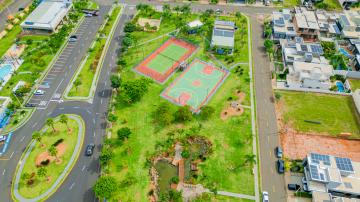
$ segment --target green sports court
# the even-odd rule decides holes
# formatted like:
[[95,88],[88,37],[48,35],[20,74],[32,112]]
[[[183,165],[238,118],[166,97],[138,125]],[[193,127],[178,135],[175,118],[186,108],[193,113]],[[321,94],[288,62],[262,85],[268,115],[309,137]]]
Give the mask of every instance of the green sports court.
[[221,85],[228,75],[229,72],[225,70],[217,68],[212,65],[197,59],[192,62],[180,76],[167,88],[162,92],[161,96],[178,105],[182,106],[187,105],[191,107],[192,111],[199,112],[202,106],[206,104],[210,99],[211,97]]

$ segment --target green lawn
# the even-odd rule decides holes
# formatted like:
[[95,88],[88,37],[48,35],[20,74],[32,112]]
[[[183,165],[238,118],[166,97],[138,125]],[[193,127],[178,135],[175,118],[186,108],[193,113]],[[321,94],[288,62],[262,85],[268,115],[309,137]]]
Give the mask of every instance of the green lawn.
[[11,118],[8,125],[7,124],[4,130],[4,131],[8,131],[13,129],[20,125],[21,124],[27,119],[28,119],[31,114],[32,114],[33,110],[34,109],[25,108],[21,108],[23,109],[18,109],[15,113]]
[[300,3],[300,1],[298,0],[284,0],[284,7],[289,8],[293,8],[294,6],[298,6]]
[[[97,71],[99,71],[98,66],[99,60],[104,50],[107,38],[103,37],[100,37],[95,40],[95,44],[91,52],[90,52],[86,61],[82,67],[79,74],[78,75],[73,81],[77,79],[81,80],[81,84],[77,87],[73,84],[72,87],[68,94],[68,96],[73,97],[80,96],[85,97],[89,96],[94,77]],[[114,22],[115,22],[116,18],[121,10],[121,7],[115,7],[109,19],[103,29],[104,30],[101,30],[104,35],[108,37]]]
[[17,37],[21,32],[22,30],[20,26],[21,25],[15,25],[12,30],[8,32],[8,33],[4,38],[0,39],[0,58],[4,55],[9,48],[13,45]]
[[[52,127],[45,127],[46,129],[45,133],[42,136],[41,143],[37,142],[31,152],[25,163],[22,175],[25,173],[31,174],[34,173],[34,184],[30,185],[26,184],[27,180],[22,178],[19,184],[19,193],[24,197],[33,198],[47,191],[57,179],[64,169],[68,163],[74,151],[77,140],[79,127],[76,121],[72,119],[68,119],[68,127],[72,130],[69,133],[65,124],[57,122],[56,120],[54,126],[57,132],[53,132]],[[52,161],[45,167],[47,171],[46,177],[41,177],[37,176],[37,170],[40,168],[36,166],[35,162],[38,155],[47,151],[58,139],[63,139],[63,144],[66,145],[65,153],[61,156],[58,156],[59,162]],[[49,181],[46,179],[49,178]]]
[[[323,0],[321,3],[315,4],[315,7],[322,9],[321,8],[328,10],[342,11],[342,7],[339,2],[338,0]],[[326,5],[325,7],[322,5]]]
[[217,195],[215,195],[211,193],[205,193],[200,197],[193,201],[191,202],[255,202],[252,200],[244,199],[232,197]]
[[348,79],[348,80],[350,83],[351,89],[353,92],[357,89],[360,89],[360,80],[354,79]]
[[[284,121],[291,124],[297,131],[310,132],[327,133],[333,136],[335,136],[343,132],[348,132],[352,133],[352,138],[360,138],[360,134],[359,119],[351,96],[340,96],[320,94],[310,93],[288,92],[278,91],[281,95],[281,100],[284,101],[284,107],[282,107]],[[304,120],[317,121],[321,122],[321,124],[308,123]]]
[[[205,136],[212,142],[213,154],[205,161],[199,165],[199,176],[196,183],[200,183],[206,186],[216,186],[218,190],[224,190],[239,193],[254,195],[254,177],[250,166],[239,165],[244,162],[244,156],[252,153],[251,114],[250,110],[245,109],[245,113],[238,117],[234,117],[224,121],[220,117],[220,113],[229,104],[228,97],[234,97],[234,93],[238,88],[245,92],[249,98],[249,87],[248,66],[244,66],[245,70],[243,75],[239,77],[232,73],[219,90],[212,98],[208,105],[214,107],[215,111],[212,117],[207,121],[203,121],[197,118],[192,121],[185,124],[174,124],[160,129],[154,124],[153,113],[157,107],[162,102],[169,102],[159,96],[160,94],[180,73],[178,72],[163,85],[159,85],[155,83],[150,84],[148,92],[140,101],[129,106],[120,104],[115,104],[115,115],[118,117],[117,122],[113,123],[111,128],[113,140],[116,140],[116,131],[122,127],[129,127],[132,131],[130,138],[122,144],[113,147],[114,156],[110,163],[109,168],[105,168],[110,175],[115,177],[119,182],[121,186],[117,194],[111,199],[114,201],[147,201],[150,183],[149,168],[145,166],[147,159],[157,151],[156,146],[158,143],[166,140],[169,132],[180,128],[186,130],[201,124],[201,129],[199,135]],[[130,70],[140,61],[159,46],[166,38],[160,38],[142,46],[135,47],[129,49],[122,57],[126,62],[126,66],[122,68],[122,80],[131,80],[142,77]],[[180,38],[185,38],[195,43],[199,46],[199,50],[194,57],[198,57],[209,62],[209,58],[205,53],[205,42],[200,36],[192,35],[181,35]],[[224,199],[220,196],[219,199],[211,199],[211,201],[233,201],[232,198]],[[138,37],[147,34],[135,32]],[[177,108],[174,104],[172,108]],[[144,37],[148,39],[148,35]]]

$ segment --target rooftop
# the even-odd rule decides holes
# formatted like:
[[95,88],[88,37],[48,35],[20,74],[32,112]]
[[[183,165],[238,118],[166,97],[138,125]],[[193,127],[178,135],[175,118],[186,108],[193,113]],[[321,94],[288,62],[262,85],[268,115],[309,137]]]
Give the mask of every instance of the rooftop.
[[234,42],[235,26],[234,22],[228,21],[220,21],[216,20],[215,23],[212,36],[212,40],[211,42],[212,46],[216,46],[233,48],[234,46]]

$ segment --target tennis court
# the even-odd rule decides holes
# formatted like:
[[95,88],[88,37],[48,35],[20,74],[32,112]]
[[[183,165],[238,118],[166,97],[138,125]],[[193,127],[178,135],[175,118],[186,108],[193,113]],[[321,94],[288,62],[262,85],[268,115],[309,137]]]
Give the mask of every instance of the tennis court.
[[196,59],[187,68],[171,85],[162,92],[161,96],[176,104],[182,106],[189,105],[193,112],[199,113],[201,107],[206,104],[228,76],[229,72],[225,70],[217,68],[212,65],[200,60]]
[[196,46],[181,40],[175,38],[171,38],[168,40],[156,50],[147,57],[147,58],[134,68],[135,71],[143,75],[151,78],[160,83],[164,83],[180,64],[188,58],[196,50]]

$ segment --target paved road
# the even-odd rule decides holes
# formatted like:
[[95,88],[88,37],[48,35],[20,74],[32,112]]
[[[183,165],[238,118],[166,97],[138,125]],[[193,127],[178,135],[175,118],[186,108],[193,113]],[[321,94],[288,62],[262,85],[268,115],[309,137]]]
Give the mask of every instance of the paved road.
[[[22,153],[30,141],[32,131],[39,130],[42,126],[46,118],[50,116],[56,116],[63,113],[72,113],[77,114],[84,118],[86,126],[86,134],[84,145],[93,142],[98,146],[93,156],[89,158],[82,155],[77,162],[72,171],[60,188],[48,201],[94,201],[95,198],[91,188],[99,174],[99,170],[98,157],[102,140],[106,126],[106,118],[107,106],[111,93],[111,89],[109,81],[110,72],[115,71],[117,55],[120,46],[119,41],[122,36],[121,30],[124,22],[132,17],[135,11],[134,7],[128,6],[125,11],[116,29],[115,34],[106,56],[100,76],[94,100],[92,104],[81,102],[59,102],[58,94],[63,92],[80,61],[80,58],[84,56],[88,46],[86,45],[92,42],[91,34],[85,34],[86,36],[90,35],[85,41],[83,37],[80,37],[80,41],[73,47],[69,45],[60,60],[56,62],[54,68],[44,81],[49,81],[50,87],[45,87],[46,95],[37,100],[32,99],[34,103],[39,105],[39,108],[27,124],[14,133],[13,139],[4,160],[0,160],[0,166],[1,182],[0,191],[1,201],[5,202],[10,201],[10,183],[17,163]],[[250,15],[253,22],[255,13],[270,13],[273,9],[258,7],[247,7],[192,4],[193,11],[202,11],[208,9],[221,9],[227,12],[240,11]],[[262,169],[263,181],[263,187],[267,189],[273,186],[267,184],[282,182],[280,180],[275,179],[266,170],[271,166],[264,163]],[[263,135],[265,120],[273,119],[275,122],[275,118],[270,115],[265,119],[259,119],[259,125],[261,154],[272,150],[272,148],[268,148],[261,143],[267,139]],[[261,50],[254,48],[255,68],[255,79],[262,79],[263,70],[257,69],[265,69],[265,64],[257,64],[258,60],[257,56],[263,54]],[[266,85],[259,85],[256,81],[256,88],[257,96],[262,97],[268,94],[271,95],[272,90],[268,80],[267,88],[262,88]],[[111,1],[100,0],[102,14],[108,7],[103,5],[111,5]],[[254,31],[254,41],[260,43],[259,48],[262,44],[257,36],[262,32]],[[124,2],[132,5],[144,1],[136,0],[127,0]],[[261,117],[259,111],[267,111],[266,107],[265,110],[258,110],[258,117]],[[276,190],[285,185],[276,185]],[[275,196],[269,189],[271,198]],[[94,26],[89,26],[88,30],[92,30]],[[257,95],[263,90],[264,95]],[[177,6],[180,3],[170,3]],[[61,66],[66,69],[63,72]],[[262,158],[261,161],[269,161]]]
[[262,29],[261,23],[257,21],[256,16],[252,16],[251,20],[253,37],[252,41],[253,45],[254,69],[256,95],[256,101],[257,119],[259,138],[262,186],[262,190],[269,192],[270,201],[274,201],[279,202],[286,201],[285,184],[283,175],[278,175],[275,164],[276,159],[274,152],[275,147],[279,145],[279,137],[277,134],[277,127],[274,103],[273,102],[273,94],[271,82],[270,63],[268,58],[263,48]]
[[20,7],[24,8],[32,2],[32,0],[14,0],[14,2],[12,3],[6,8],[1,12],[0,13],[0,29],[1,31],[5,28],[7,17],[9,14],[13,14],[17,12]]

